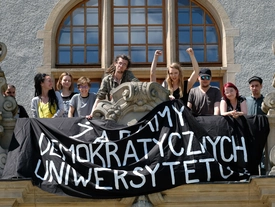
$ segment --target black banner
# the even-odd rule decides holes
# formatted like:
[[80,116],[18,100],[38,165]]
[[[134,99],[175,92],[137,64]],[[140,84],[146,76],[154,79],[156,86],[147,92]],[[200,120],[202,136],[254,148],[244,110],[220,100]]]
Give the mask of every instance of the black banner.
[[25,119],[18,119],[9,151],[2,179],[23,178],[31,178],[34,184],[49,192],[87,198],[117,198],[142,195],[161,191],[184,184],[215,181],[234,181],[247,180],[250,176],[258,173],[258,166],[269,131],[268,119],[264,116],[246,116],[235,119],[230,117],[214,116],[202,116],[194,118],[189,111],[180,101],[169,101],[161,104],[143,118],[136,124],[132,126],[125,126],[119,125],[112,121],[104,121],[96,120],[88,121],[83,118]]

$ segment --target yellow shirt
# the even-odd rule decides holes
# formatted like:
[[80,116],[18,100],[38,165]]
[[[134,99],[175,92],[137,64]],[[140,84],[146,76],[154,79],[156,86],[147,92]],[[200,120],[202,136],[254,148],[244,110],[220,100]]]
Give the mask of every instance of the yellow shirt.
[[52,118],[53,116],[56,112],[56,104],[53,104],[55,105],[51,107],[52,114],[49,109],[49,102],[45,104],[46,103],[41,102],[40,101],[38,106],[39,108],[38,112],[39,112],[38,116],[39,114],[39,118]]

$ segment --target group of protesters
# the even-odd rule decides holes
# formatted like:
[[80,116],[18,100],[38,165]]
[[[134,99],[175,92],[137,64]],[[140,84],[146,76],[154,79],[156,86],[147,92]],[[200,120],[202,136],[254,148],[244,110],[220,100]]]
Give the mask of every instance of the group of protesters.
[[[176,99],[186,106],[194,116],[214,115],[231,116],[234,118],[245,115],[265,115],[261,108],[264,97],[261,93],[263,79],[257,76],[252,76],[248,81],[251,93],[248,97],[241,96],[238,89],[233,83],[229,82],[225,83],[220,91],[219,87],[211,86],[212,76],[212,71],[208,68],[202,68],[200,69],[192,48],[188,48],[186,51],[190,57],[193,69],[192,73],[188,79],[184,80],[182,69],[179,63],[172,63],[167,70],[167,75],[162,84],[170,93],[169,98],[172,100]],[[85,117],[92,120],[93,112],[98,104],[98,102],[105,99],[112,100],[111,90],[126,82],[139,81],[129,69],[131,62],[130,58],[126,55],[118,55],[106,72],[107,75],[103,79],[97,94],[90,92],[91,82],[89,78],[83,76],[78,79],[77,84],[78,93],[74,92],[73,76],[67,72],[61,74],[54,89],[54,82],[49,74],[41,73],[36,74],[34,78],[35,95],[31,102],[31,118],[79,117]],[[150,82],[157,82],[156,74],[158,57],[162,55],[162,51],[156,49],[151,66],[150,73]],[[11,84],[7,84],[7,88],[3,96],[11,96],[15,98],[16,94],[16,90],[15,86]],[[22,105],[18,105],[17,113],[14,118],[20,118],[29,117],[25,109]],[[198,79],[199,86],[195,87],[193,86]]]
[[[261,110],[261,107],[264,97],[261,93],[263,79],[261,77],[255,76],[249,78],[248,83],[252,94],[246,98],[239,93],[237,86],[230,82],[225,83],[220,91],[219,87],[211,86],[212,76],[212,71],[208,68],[202,68],[200,69],[192,48],[188,48],[186,51],[189,55],[192,63],[193,71],[188,79],[184,80],[182,69],[179,63],[172,63],[167,70],[167,76],[161,85],[170,91],[169,100],[178,99],[189,108],[193,116],[214,115],[231,116],[235,118],[244,115],[262,115],[266,114]],[[89,78],[83,76],[78,79],[77,84],[78,93],[74,92],[73,76],[69,73],[65,72],[60,75],[54,91],[53,81],[50,75],[43,73],[36,74],[34,78],[35,95],[31,102],[31,117],[36,118],[73,117],[84,117],[91,119],[94,111],[99,101],[104,99],[111,100],[111,90],[121,84],[126,82],[139,81],[129,69],[131,61],[128,55],[118,55],[106,72],[107,75],[103,78],[99,89],[96,94],[90,92],[91,82]],[[162,55],[162,51],[156,49],[151,66],[150,73],[150,82],[157,82],[156,73],[158,57]],[[8,84],[4,95],[15,97],[16,89],[14,85]],[[18,105],[18,112],[15,118],[29,117],[23,106]],[[193,87],[198,79],[199,86]]]

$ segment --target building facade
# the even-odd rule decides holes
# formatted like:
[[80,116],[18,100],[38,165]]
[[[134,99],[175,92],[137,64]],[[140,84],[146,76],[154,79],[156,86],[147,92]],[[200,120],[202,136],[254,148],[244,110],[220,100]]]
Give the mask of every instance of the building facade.
[[17,89],[17,101],[27,109],[30,116],[30,103],[34,93],[34,85],[33,78],[37,72],[48,73],[56,80],[62,72],[70,72],[76,81],[81,76],[88,76],[93,82],[92,88],[96,91],[104,74],[105,69],[112,63],[114,56],[121,53],[130,55],[132,62],[131,70],[142,81],[149,81],[149,70],[155,49],[160,49],[164,52],[158,64],[157,75],[158,82],[162,82],[166,75],[166,69],[173,62],[178,62],[183,66],[184,76],[188,77],[191,73],[192,69],[191,63],[185,50],[189,47],[193,48],[200,67],[210,67],[213,75],[213,83],[221,86],[227,82],[234,82],[239,89],[241,94],[245,96],[249,95],[249,89],[247,81],[253,74],[263,77],[263,95],[273,90],[271,85],[274,73],[273,67],[274,59],[272,48],[275,31],[275,23],[273,16],[275,5],[275,1],[267,1],[253,0],[249,1],[204,0],[93,0],[86,1],[80,0],[59,0],[37,1],[1,0],[0,5],[0,41],[7,45],[8,52],[6,57],[0,66],[5,73],[7,82],[15,85]]

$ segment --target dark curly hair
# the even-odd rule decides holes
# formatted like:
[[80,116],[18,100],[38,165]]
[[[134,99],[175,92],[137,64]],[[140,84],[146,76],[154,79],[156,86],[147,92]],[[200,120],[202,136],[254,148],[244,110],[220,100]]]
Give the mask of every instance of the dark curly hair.
[[[35,86],[34,84],[35,89],[35,93],[34,96],[36,96],[40,97],[42,93],[42,89],[41,84],[42,83],[45,81],[45,77],[50,75],[43,73],[39,73],[35,75],[34,80]],[[49,103],[49,110],[51,114],[54,114],[51,110],[52,105],[54,108],[56,105],[58,110],[58,101],[54,90],[52,87],[52,89],[48,91]]]

